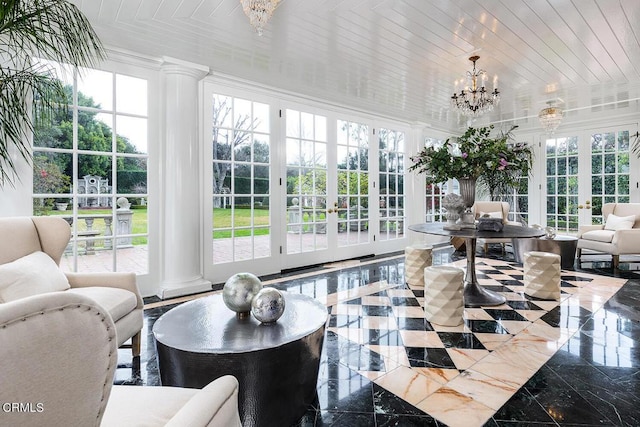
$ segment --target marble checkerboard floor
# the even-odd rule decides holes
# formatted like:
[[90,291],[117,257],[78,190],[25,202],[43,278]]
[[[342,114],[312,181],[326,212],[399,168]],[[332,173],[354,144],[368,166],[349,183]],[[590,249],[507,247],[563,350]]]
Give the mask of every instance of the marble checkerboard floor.
[[585,273],[563,272],[561,279],[561,301],[534,300],[524,294],[522,267],[497,260],[485,259],[477,263],[478,279],[480,284],[505,296],[508,301],[501,306],[465,309],[463,324],[457,327],[438,326],[424,320],[423,289],[388,283],[383,281],[358,288],[358,292],[347,292],[337,296],[337,302],[330,298],[331,314],[328,331],[343,339],[340,362],[434,418],[451,426],[481,426],[516,393],[578,330],[585,314],[597,312],[622,286],[627,280],[607,278]]
[[[316,398],[298,426],[340,426],[435,425],[444,426],[520,425],[640,425],[640,355],[636,346],[640,335],[640,292],[632,271],[625,278],[599,274],[600,270],[563,271],[561,301],[541,301],[523,294],[522,266],[501,259],[479,258],[477,266],[479,283],[506,296],[507,302],[499,307],[465,308],[465,322],[457,327],[443,327],[424,321],[423,290],[404,285],[404,256],[398,255],[384,258],[336,263],[282,277],[265,278],[264,283],[286,291],[308,294],[327,304],[329,316],[319,375]],[[196,296],[168,302],[162,301],[147,305],[140,376],[135,382],[150,385],[159,385],[151,328],[155,319],[172,307]],[[434,253],[434,264],[451,263],[451,252]],[[126,370],[119,369],[121,382],[128,382]],[[454,263],[464,268],[464,259]]]

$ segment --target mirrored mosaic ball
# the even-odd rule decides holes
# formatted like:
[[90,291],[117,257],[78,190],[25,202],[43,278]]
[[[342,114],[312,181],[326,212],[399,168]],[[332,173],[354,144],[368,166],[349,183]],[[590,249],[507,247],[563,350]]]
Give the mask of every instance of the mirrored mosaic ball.
[[262,288],[262,283],[254,274],[246,273],[238,273],[230,277],[225,283],[222,294],[225,305],[230,309],[240,314],[248,314],[251,309],[251,304],[253,299],[259,292]]
[[277,321],[283,314],[285,307],[285,299],[283,293],[276,289],[271,287],[266,287],[261,290],[254,298],[251,305],[251,312],[257,320],[263,323],[272,323]]

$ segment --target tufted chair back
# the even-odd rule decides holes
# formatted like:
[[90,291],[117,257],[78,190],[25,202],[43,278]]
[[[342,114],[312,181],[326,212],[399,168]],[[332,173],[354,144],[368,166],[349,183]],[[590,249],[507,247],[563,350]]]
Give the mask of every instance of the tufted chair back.
[[[116,330],[110,316],[94,302],[85,296],[66,292],[53,292],[0,304],[0,376],[2,383],[0,390],[0,401],[3,405],[0,420],[0,424],[25,427],[46,425],[57,426],[97,426],[101,422],[111,390],[114,373],[117,363]],[[17,406],[7,407],[9,403]]]
[[0,260],[0,264],[8,263],[37,251],[46,252],[58,265],[71,236],[71,229],[68,223],[62,217],[48,216],[41,217],[14,217],[0,218]]

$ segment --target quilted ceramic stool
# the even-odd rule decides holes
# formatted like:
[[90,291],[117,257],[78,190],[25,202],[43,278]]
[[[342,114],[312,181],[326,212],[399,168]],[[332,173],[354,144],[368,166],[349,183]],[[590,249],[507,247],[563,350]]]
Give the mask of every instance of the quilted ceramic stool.
[[464,287],[463,282],[464,271],[460,268],[449,266],[432,266],[424,269],[424,280],[425,284],[424,301],[425,319],[430,322],[438,325],[449,326],[455,326],[460,325],[463,321],[464,304],[463,299],[463,291]]
[[423,245],[413,245],[405,248],[405,282],[411,286],[415,286],[424,287],[424,269],[427,267],[432,265],[432,250],[431,246]]
[[543,299],[556,300],[560,300],[560,283],[561,259],[560,255],[546,252],[531,251],[524,254],[524,280],[525,294],[534,297]]

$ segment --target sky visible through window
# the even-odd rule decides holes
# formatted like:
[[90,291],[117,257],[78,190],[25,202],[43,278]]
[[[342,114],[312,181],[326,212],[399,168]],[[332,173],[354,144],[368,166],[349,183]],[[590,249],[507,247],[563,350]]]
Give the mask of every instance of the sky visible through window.
[[[94,104],[100,105],[100,109],[108,111],[96,114],[96,118],[113,129],[115,124],[117,134],[127,138],[131,144],[135,146],[138,152],[147,154],[147,117],[148,113],[147,96],[147,80],[115,73],[115,83],[114,79],[114,73],[91,69],[80,69],[78,76],[78,91],[94,100]],[[66,85],[73,85],[73,73],[71,69],[52,62],[36,58],[35,63],[54,69],[57,76]],[[115,122],[112,114],[114,110],[114,97],[115,99]]]

